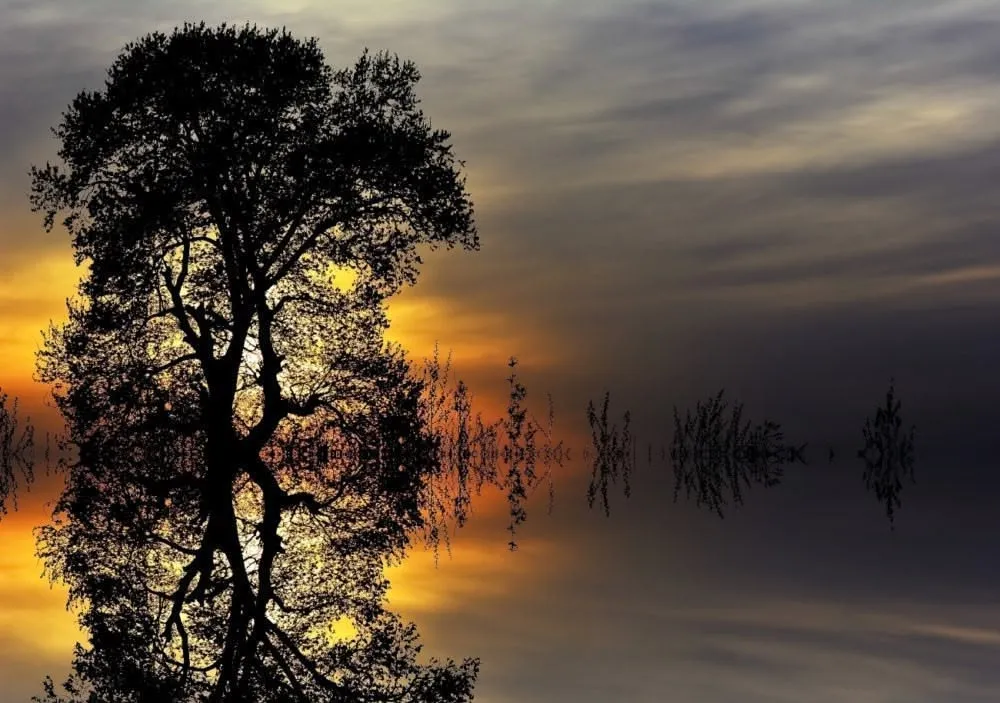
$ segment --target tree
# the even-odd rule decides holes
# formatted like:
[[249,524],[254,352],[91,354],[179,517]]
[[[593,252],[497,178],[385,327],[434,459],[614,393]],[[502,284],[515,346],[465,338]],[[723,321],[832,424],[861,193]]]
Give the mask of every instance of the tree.
[[[51,575],[65,581],[91,635],[91,647],[78,649],[68,695],[102,701],[185,700],[465,701],[469,699],[477,662],[418,665],[416,631],[384,609],[384,561],[400,558],[419,529],[438,535],[426,516],[442,493],[431,488],[442,471],[440,440],[430,428],[426,389],[401,351],[385,342],[386,299],[416,279],[420,245],[478,248],[472,207],[446,132],[433,129],[418,108],[415,65],[386,54],[364,54],[346,71],[329,69],[315,40],[299,41],[286,32],[199,24],[147,36],[127,46],[109,70],[104,89],[77,95],[56,130],[63,164],[32,168],[32,202],[50,230],[59,214],[72,239],[77,262],[88,266],[65,326],[51,328],[39,360],[40,378],[51,384],[77,454],[65,467],[68,482],[39,546]],[[349,461],[284,461],[293,446],[336,451]],[[346,623],[351,637],[329,631]]]

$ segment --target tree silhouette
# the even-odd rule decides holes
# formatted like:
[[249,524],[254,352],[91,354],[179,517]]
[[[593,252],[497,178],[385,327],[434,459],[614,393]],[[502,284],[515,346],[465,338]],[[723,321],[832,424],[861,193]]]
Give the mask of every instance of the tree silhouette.
[[894,524],[895,511],[901,505],[900,494],[904,486],[904,480],[914,482],[914,444],[915,428],[903,429],[901,413],[901,402],[896,398],[894,381],[890,381],[890,385],[887,391],[884,406],[877,407],[875,418],[867,418],[862,431],[866,445],[858,451],[858,457],[862,459],[865,465],[863,476],[866,488],[874,493],[879,502],[884,505],[890,525]]
[[675,476],[674,498],[675,502],[683,489],[688,498],[693,497],[698,506],[705,506],[722,518],[727,505],[742,505],[744,491],[756,484],[768,487],[777,485],[783,476],[784,464],[794,462],[804,463],[804,445],[798,447],[783,443],[784,435],[779,424],[769,420],[755,426],[748,420],[743,420],[743,405],[736,402],[727,416],[728,403],[723,400],[724,392],[720,391],[707,401],[697,403],[693,413],[687,410],[683,422],[675,407],[674,412],[675,431],[670,454]]
[[621,430],[615,425],[609,425],[610,393],[606,391],[599,415],[594,403],[590,402],[587,409],[587,418],[591,428],[591,439],[593,451],[592,472],[587,494],[589,507],[593,508],[599,499],[605,515],[610,516],[609,487],[621,480],[623,484],[623,491],[626,498],[631,495],[631,476],[634,469],[634,442],[631,431],[631,414],[627,410],[623,417],[623,425]]
[[[364,53],[351,69],[332,71],[314,40],[299,41],[286,32],[199,24],[147,36],[127,46],[110,68],[104,89],[77,95],[56,130],[63,164],[32,169],[32,203],[51,229],[58,214],[71,235],[78,263],[89,265],[65,326],[50,329],[39,363],[41,379],[52,384],[76,455],[66,466],[67,484],[39,546],[51,575],[67,582],[93,646],[78,649],[66,695],[103,701],[194,700],[462,701],[469,700],[477,662],[418,665],[416,631],[385,610],[384,563],[400,557],[437,502],[441,439],[431,430],[426,390],[400,349],[385,343],[386,299],[416,279],[420,245],[478,248],[471,207],[446,131],[433,130],[417,106],[415,66],[388,55]],[[335,450],[350,461],[284,462],[286,449],[303,442]],[[498,481],[511,487],[512,510],[523,500],[521,468]],[[353,634],[345,638],[329,628],[345,621]],[[473,475],[457,471],[461,493]],[[60,699],[50,682],[47,698]]]

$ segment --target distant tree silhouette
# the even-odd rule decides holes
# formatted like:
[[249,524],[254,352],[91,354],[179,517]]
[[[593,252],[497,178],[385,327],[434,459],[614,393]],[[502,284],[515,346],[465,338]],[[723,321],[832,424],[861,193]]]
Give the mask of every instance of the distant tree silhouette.
[[[786,443],[781,425],[771,419],[755,425],[744,418],[743,403],[736,403],[730,408],[721,389],[716,395],[698,403],[682,417],[674,407],[674,429],[670,457],[675,480],[674,502],[682,495],[723,518],[725,509],[743,505],[745,491],[755,485],[770,487],[780,484],[787,464],[806,464],[805,446]],[[894,381],[890,381],[884,406],[877,407],[875,418],[866,418],[862,431],[865,444],[856,454],[864,464],[863,479],[865,486],[885,508],[892,528],[896,509],[901,506],[900,494],[906,481],[913,482],[915,469],[914,428],[903,431],[900,402],[895,395]],[[620,472],[627,480],[630,463],[620,448],[614,453],[619,458],[606,473],[614,480]],[[608,401],[606,397],[602,420],[605,427]],[[828,463],[833,461],[835,450],[829,447]],[[605,509],[607,509],[606,477],[603,488]],[[596,416],[591,408],[591,424],[596,425]],[[626,412],[625,431],[627,435],[629,417]],[[595,431],[594,442],[597,447],[599,434]],[[604,429],[604,436],[615,436]],[[648,454],[652,463],[652,447]],[[592,481],[591,494],[596,490]]]
[[865,465],[863,476],[866,488],[874,493],[879,502],[884,505],[890,525],[894,524],[895,512],[901,505],[900,494],[906,482],[914,482],[915,446],[915,427],[903,428],[901,413],[901,402],[896,398],[894,381],[890,381],[884,405],[877,407],[875,417],[866,419],[863,429],[865,444],[857,453]]
[[675,501],[683,490],[688,498],[693,497],[697,505],[706,507],[722,518],[727,505],[742,505],[745,490],[756,484],[768,487],[777,485],[783,476],[784,464],[794,462],[804,462],[803,452],[806,446],[785,445],[783,431],[778,423],[769,420],[755,426],[748,420],[743,420],[743,404],[735,403],[730,412],[722,390],[706,402],[698,402],[693,413],[687,410],[683,422],[675,407],[674,412],[674,436],[670,453],[675,475]]
[[12,399],[0,388],[0,518],[7,514],[11,506],[16,508],[17,489],[33,481],[33,458],[31,454],[34,444],[34,429],[32,425],[19,417],[19,405],[17,399]]
[[621,429],[615,424],[609,425],[610,392],[604,395],[600,414],[592,401],[588,404],[587,417],[591,430],[591,445],[593,449],[592,472],[587,494],[588,504],[592,509],[599,501],[606,516],[610,515],[609,488],[621,479],[625,497],[631,497],[631,477],[635,467],[635,447],[631,429],[631,412],[625,412]]

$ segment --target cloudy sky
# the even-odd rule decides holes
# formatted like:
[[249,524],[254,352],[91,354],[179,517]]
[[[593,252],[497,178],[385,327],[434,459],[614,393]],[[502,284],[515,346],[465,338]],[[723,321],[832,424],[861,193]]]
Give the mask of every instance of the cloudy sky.
[[[555,513],[534,509],[519,552],[509,555],[496,500],[483,500],[476,520],[438,567],[421,551],[395,573],[394,602],[420,626],[433,656],[483,657],[477,700],[486,703],[645,701],[688,703],[908,703],[996,701],[1000,691],[1000,582],[996,472],[1000,330],[1000,3],[983,0],[439,0],[251,2],[0,0],[0,386],[18,395],[45,427],[59,426],[32,375],[40,328],[60,318],[76,277],[66,235],[45,233],[26,203],[28,166],[53,157],[56,146],[48,130],[77,91],[100,86],[105,68],[127,40],[190,20],[284,25],[300,36],[317,35],[332,65],[350,64],[364,46],[389,49],[416,61],[424,76],[420,91],[434,125],[450,130],[476,205],[483,250],[433,255],[418,285],[393,304],[394,334],[420,357],[439,341],[485,400],[502,391],[506,356],[518,355],[530,388],[552,392],[569,436],[578,430],[587,400],[610,388],[617,408],[631,407],[645,440],[664,443],[670,412],[726,387],[752,417],[780,420],[791,439],[810,442],[812,462],[723,521],[672,502],[671,477],[662,465],[642,468],[629,503],[616,496],[610,520],[585,509],[586,465],[567,466],[559,475]],[[65,671],[76,634],[59,588],[49,589],[32,554],[31,528],[44,520],[55,482],[43,480],[0,527],[0,702],[27,701],[44,674]],[[892,376],[908,419],[918,427],[918,484],[908,488],[894,534],[864,486],[852,455]],[[838,460],[826,463],[826,446],[838,447]]]

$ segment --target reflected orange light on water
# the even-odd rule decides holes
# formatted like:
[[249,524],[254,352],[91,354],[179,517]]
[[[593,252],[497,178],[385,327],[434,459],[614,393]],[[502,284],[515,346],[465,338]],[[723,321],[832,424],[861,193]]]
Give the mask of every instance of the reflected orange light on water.
[[[48,514],[42,506],[45,501],[54,497],[51,485],[48,491],[35,490],[20,501],[20,510],[5,517],[0,523],[0,652],[0,700],[20,701],[40,691],[41,682],[47,674],[59,680],[68,668],[74,644],[84,639],[73,614],[66,609],[67,592],[64,587],[51,585],[42,575],[43,567],[35,552],[33,529],[47,519]],[[14,696],[16,691],[18,696],[5,699],[4,695]]]
[[[43,578],[43,566],[35,554],[34,528],[48,521],[52,502],[58,495],[59,481],[43,474],[31,490],[20,495],[19,510],[0,520],[0,681],[17,682],[17,690],[37,692],[43,676],[50,673],[58,679],[70,661],[73,645],[83,637],[66,605],[66,589]],[[533,570],[556,568],[558,560],[570,558],[536,539],[512,556],[504,530],[507,507],[505,495],[494,491],[475,499],[473,506],[475,532],[461,531],[437,564],[434,553],[417,546],[403,564],[389,569],[391,605],[420,624],[421,616],[437,612],[462,610],[521,588]],[[511,326],[495,316],[476,317],[442,300],[406,293],[390,306],[390,339],[403,345],[417,362],[433,355],[436,341],[442,340],[441,361],[453,350],[452,359],[457,375],[491,379],[486,389],[472,383],[475,408],[488,420],[502,416],[507,406],[506,363],[512,350],[538,348],[527,339],[495,338],[489,330],[503,330]],[[0,282],[0,387],[21,398],[22,408],[43,431],[59,431],[59,417],[48,402],[48,389],[32,380],[42,330],[52,321],[65,318],[65,299],[72,294],[79,273],[67,251],[5,274]],[[552,362],[536,356],[531,360],[534,368]]]
[[4,633],[3,646],[16,645],[18,639],[30,648],[55,653],[65,652],[65,643],[75,641],[79,634],[73,615],[65,610],[66,592],[64,588],[51,586],[42,576],[42,564],[35,554],[33,528],[45,520],[45,514],[27,515],[18,514],[5,519],[0,528],[0,534],[4,547],[0,557],[0,630]]
[[79,273],[68,251],[64,253],[42,256],[16,268],[0,272],[0,386],[30,406],[40,405],[47,392],[44,387],[32,381],[35,367],[35,355],[41,343],[43,330],[53,321],[65,319],[65,301],[73,292]]

